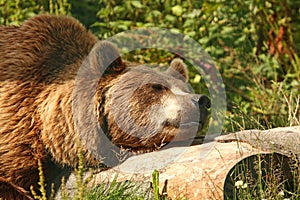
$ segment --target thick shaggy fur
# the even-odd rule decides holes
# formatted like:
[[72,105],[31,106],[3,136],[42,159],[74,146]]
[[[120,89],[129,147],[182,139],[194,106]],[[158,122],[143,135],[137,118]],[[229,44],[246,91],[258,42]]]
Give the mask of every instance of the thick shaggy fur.
[[[121,60],[118,50],[110,42],[100,42],[77,21],[69,17],[42,15],[25,21],[20,27],[0,27],[0,182],[0,199],[30,199],[30,185],[37,186],[38,178],[38,159],[42,162],[48,186],[68,167],[72,168],[78,165],[78,159],[79,141],[82,140],[84,157],[86,165],[97,166],[103,159],[113,157],[105,154],[110,147],[106,145],[111,141],[119,148],[129,149],[135,151],[144,151],[156,149],[176,138],[180,140],[187,137],[193,137],[189,133],[203,127],[207,117],[207,109],[210,103],[207,96],[192,94],[186,83],[188,78],[186,67],[182,61],[178,59],[173,60],[169,69],[165,72],[158,72],[145,66],[133,67],[128,63]],[[105,135],[98,134],[99,126],[104,131]],[[90,86],[94,86],[95,91],[91,91]],[[84,75],[77,80],[78,74]]]
[[[0,197],[7,199],[18,198],[21,189],[29,190],[30,185],[36,185],[38,180],[37,163],[40,158],[46,169],[47,163],[52,160],[64,164],[75,166],[77,161],[77,146],[78,142],[72,127],[70,100],[71,90],[75,75],[82,61],[88,54],[97,40],[91,33],[86,31],[80,23],[72,18],[66,17],[57,17],[42,15],[29,20],[19,27],[0,27],[0,153]],[[16,191],[14,186],[21,187]]]

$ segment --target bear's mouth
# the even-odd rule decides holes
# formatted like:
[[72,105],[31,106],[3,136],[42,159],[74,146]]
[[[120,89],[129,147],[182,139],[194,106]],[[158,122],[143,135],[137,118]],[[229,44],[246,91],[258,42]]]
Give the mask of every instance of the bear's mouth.
[[194,121],[190,122],[178,123],[173,123],[169,121],[167,121],[163,123],[163,126],[167,126],[177,128],[186,128],[193,127],[197,126],[202,125],[202,122],[198,122]]
[[192,122],[187,122],[181,123],[175,127],[174,125],[173,128],[176,128],[178,132],[177,133],[173,139],[174,142],[178,142],[189,141],[194,140],[198,132],[202,130],[204,126],[204,123],[201,121],[190,121]]
[[197,127],[203,123],[199,122],[187,122],[185,123],[181,123],[179,127],[179,128],[183,127],[181,128],[188,128],[197,126]]
[[201,122],[191,121],[193,122],[187,122],[174,124],[167,122],[164,123],[164,126],[168,127],[172,127],[178,129],[187,129],[195,127],[198,127],[200,130],[203,126],[203,122],[199,121]]

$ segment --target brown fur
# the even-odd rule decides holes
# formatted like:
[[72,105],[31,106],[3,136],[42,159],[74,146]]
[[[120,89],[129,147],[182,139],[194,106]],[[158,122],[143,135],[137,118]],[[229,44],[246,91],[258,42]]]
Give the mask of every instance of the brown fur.
[[[166,73],[157,72],[145,66],[135,67],[127,67],[127,63],[122,61],[117,49],[110,43],[106,42],[97,43],[97,39],[73,18],[59,16],[41,15],[25,21],[21,27],[0,27],[0,186],[0,198],[9,199],[30,199],[29,189],[31,185],[37,187],[38,177],[37,163],[40,159],[43,165],[46,181],[50,182],[66,167],[74,167],[78,165],[79,140],[83,140],[83,152],[86,165],[97,166],[104,158],[106,139],[96,133],[91,136],[89,130],[96,130],[96,124],[100,125],[105,134],[115,145],[136,151],[144,151],[156,149],[169,142],[179,134],[186,135],[191,129],[185,125],[189,122],[196,122],[192,117],[198,115],[197,106],[200,111],[200,128],[202,128],[207,116],[208,100],[203,101],[202,97],[191,93],[186,84],[187,78],[187,71],[185,65],[179,60],[174,60]],[[74,111],[72,105],[76,105],[75,112],[87,113],[96,116],[96,120],[84,116],[74,119]],[[91,101],[78,102],[76,98],[92,96]],[[83,79],[76,79],[83,62]],[[185,95],[177,95],[171,92],[179,89]],[[77,84],[84,87],[79,89],[80,93],[74,93]],[[89,91],[89,83],[95,86],[96,91]],[[185,122],[184,128],[179,129],[181,121]],[[198,106],[200,97],[205,104]],[[109,61],[114,56],[114,63]],[[83,124],[76,125],[76,120]],[[84,129],[83,134],[80,127]]]
[[[75,134],[72,130],[71,113],[69,103],[71,92],[65,85],[71,85],[82,60],[86,57],[96,42],[96,38],[74,19],[67,17],[57,17],[42,15],[29,20],[19,27],[0,27],[0,49],[1,53],[0,62],[0,134],[1,141],[0,146],[0,177],[9,183],[17,185],[28,191],[31,184],[35,186],[38,180],[37,173],[37,163],[38,159],[46,163],[50,156],[60,163],[76,166],[77,154],[76,139]],[[14,193],[4,185],[0,183],[0,195],[6,196]],[[57,117],[52,117],[54,112]]]

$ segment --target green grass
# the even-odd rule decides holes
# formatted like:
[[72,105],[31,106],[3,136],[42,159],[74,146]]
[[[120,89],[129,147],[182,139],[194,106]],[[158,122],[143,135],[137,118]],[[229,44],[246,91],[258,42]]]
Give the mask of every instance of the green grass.
[[[62,178],[62,183],[60,193],[62,200],[124,200],[122,199],[131,200],[141,200],[152,199],[154,195],[156,200],[167,200],[166,195],[160,195],[159,190],[159,175],[157,169],[153,173],[153,183],[141,183],[129,180],[122,182],[117,182],[118,174],[109,182],[100,184],[95,186],[91,188],[92,176],[92,171],[89,173],[91,174],[88,178],[84,178],[84,173],[88,172],[85,167],[83,160],[83,155],[80,149],[78,154],[79,162],[78,166],[75,170],[76,178],[75,189],[76,190],[72,191],[73,195],[69,194],[66,188],[65,177]],[[34,199],[39,200],[53,200],[55,195],[54,190],[54,186],[52,183],[52,189],[51,193],[49,197],[47,197],[46,190],[46,184],[43,169],[41,162],[38,162],[39,168],[39,180],[38,184],[39,188],[30,188]]]
[[281,200],[286,199],[295,200],[300,198],[299,187],[299,176],[298,161],[294,158],[290,158],[277,154],[261,154],[248,157],[239,162],[232,168],[227,176],[224,187],[225,195],[225,199],[236,200],[234,199],[257,200],[267,199],[270,200]]
[[124,199],[133,200],[144,200],[147,195],[145,191],[145,194],[141,194],[141,190],[142,186],[140,183],[137,183],[129,181],[121,182],[117,182],[117,175],[112,181],[111,183],[105,183],[98,185],[88,192],[83,199],[92,200],[100,200],[98,199],[105,200],[120,200]]
[[[295,200],[300,199],[300,180],[299,159],[297,156],[291,157],[287,157],[276,154],[269,156],[262,154],[248,157],[244,159],[235,165],[228,174],[225,184],[224,191],[227,192],[227,199],[260,200],[264,199],[267,200]],[[299,103],[300,96],[291,92],[287,95],[287,91],[283,89],[282,85],[277,85],[278,89],[273,90],[273,95],[281,99],[282,103],[281,106],[285,108],[284,113],[286,114],[276,118],[275,124],[286,126],[300,126],[300,117],[299,113],[300,101]],[[266,128],[261,125],[260,117],[248,116],[239,109],[240,115],[239,113],[240,119],[238,120],[230,119],[233,131],[237,127],[241,130],[246,130],[249,123],[250,123],[254,126],[251,128],[262,129]],[[287,189],[287,184],[290,187]]]

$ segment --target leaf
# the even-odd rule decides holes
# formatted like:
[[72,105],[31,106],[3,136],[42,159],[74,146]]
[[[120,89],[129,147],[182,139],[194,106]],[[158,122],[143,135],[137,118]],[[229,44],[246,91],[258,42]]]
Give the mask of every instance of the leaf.
[[166,15],[165,18],[166,20],[172,23],[174,23],[176,21],[176,17],[175,17],[171,15]]
[[131,3],[134,7],[138,8],[142,8],[144,6],[139,2],[141,1],[131,1]]
[[175,5],[177,6],[172,7],[172,13],[177,16],[181,16],[183,11],[182,7],[179,5]]
[[154,197],[155,200],[159,200],[159,195],[160,197],[159,192],[159,172],[156,170],[154,170],[152,174],[152,182]]
[[192,82],[195,83],[200,83],[201,77],[199,74],[196,74]]

